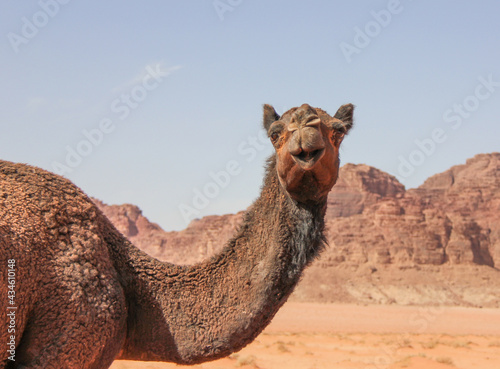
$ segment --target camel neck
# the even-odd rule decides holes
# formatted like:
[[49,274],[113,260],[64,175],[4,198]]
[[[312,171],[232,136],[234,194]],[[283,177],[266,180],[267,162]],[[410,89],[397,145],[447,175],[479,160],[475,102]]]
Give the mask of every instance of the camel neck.
[[317,255],[323,244],[323,219],[327,201],[313,205],[300,205],[289,198],[280,187],[272,159],[269,164],[261,195],[249,209],[241,227],[220,253],[209,260],[192,266],[177,266],[152,259],[129,244],[125,253],[120,253],[125,265],[116,268],[123,270],[122,277],[129,303],[128,335],[121,359],[171,361],[183,364],[192,364],[222,357],[240,349],[250,342],[266,327],[294,289],[305,266]]

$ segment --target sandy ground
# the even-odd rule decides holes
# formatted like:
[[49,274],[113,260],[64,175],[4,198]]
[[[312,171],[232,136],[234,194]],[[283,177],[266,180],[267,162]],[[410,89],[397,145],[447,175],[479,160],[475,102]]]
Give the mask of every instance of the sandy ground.
[[[484,309],[440,307],[364,306],[332,304],[298,303],[287,303],[279,312],[269,327],[249,346],[225,359],[198,365],[190,368],[223,369],[235,368],[288,369],[355,368],[366,369],[399,368],[415,368],[436,369],[440,368],[483,369],[500,368],[500,309]],[[170,369],[184,367],[173,364],[146,362],[116,361],[111,369]]]

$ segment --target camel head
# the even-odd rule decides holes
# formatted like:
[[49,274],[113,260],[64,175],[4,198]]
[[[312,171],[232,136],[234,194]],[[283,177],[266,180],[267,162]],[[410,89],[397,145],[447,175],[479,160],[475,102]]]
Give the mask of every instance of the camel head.
[[354,107],[351,103],[341,106],[333,117],[320,109],[314,108],[307,104],[289,110],[280,117],[272,106],[265,104],[263,123],[276,152],[276,169],[281,184],[291,198],[299,202],[319,201],[325,199],[338,178],[339,160],[339,148],[344,136],[353,125],[353,113]]

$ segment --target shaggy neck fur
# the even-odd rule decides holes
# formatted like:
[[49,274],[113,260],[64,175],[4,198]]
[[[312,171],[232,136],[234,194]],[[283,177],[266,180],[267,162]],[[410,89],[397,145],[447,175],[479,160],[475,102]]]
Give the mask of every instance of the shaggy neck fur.
[[269,160],[264,185],[260,196],[247,212],[245,220],[235,237],[231,239],[221,253],[210,260],[193,266],[177,266],[152,259],[138,250],[116,232],[107,231],[110,247],[127,296],[129,313],[126,343],[120,355],[121,359],[168,361],[184,364],[193,364],[222,357],[240,349],[250,342],[263,330],[286,300],[297,283],[304,268],[318,254],[324,243],[322,234],[324,226],[323,218],[326,208],[326,200],[313,204],[299,204],[289,198],[278,182],[274,158]]

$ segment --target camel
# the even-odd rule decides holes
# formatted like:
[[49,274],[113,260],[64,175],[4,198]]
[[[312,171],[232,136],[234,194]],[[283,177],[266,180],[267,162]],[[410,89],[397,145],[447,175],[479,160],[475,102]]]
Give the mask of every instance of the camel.
[[188,365],[221,358],[239,350],[249,343],[265,328],[296,286],[304,269],[319,253],[326,243],[323,235],[327,196],[338,177],[340,143],[353,124],[353,104],[342,105],[333,117],[322,110],[305,104],[287,111],[280,117],[272,106],[265,104],[263,111],[263,125],[275,150],[268,162],[261,194],[247,210],[243,223],[218,255],[194,265],[180,266],[158,261],[132,245],[111,223],[85,194],[67,179],[32,166],[0,161],[0,225],[1,271],[0,292],[2,297],[1,364],[2,368],[72,368],[97,369],[108,368],[115,359],[174,362]]

